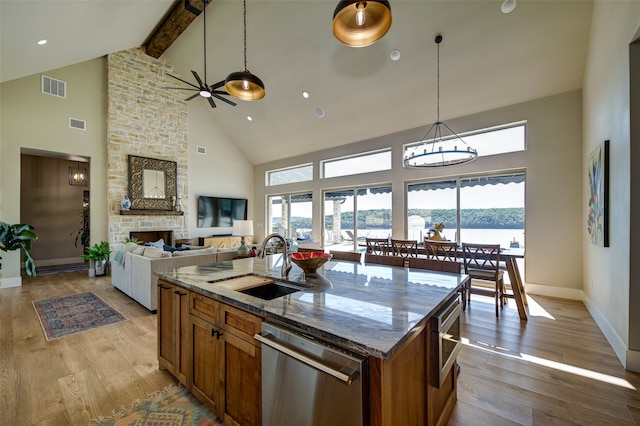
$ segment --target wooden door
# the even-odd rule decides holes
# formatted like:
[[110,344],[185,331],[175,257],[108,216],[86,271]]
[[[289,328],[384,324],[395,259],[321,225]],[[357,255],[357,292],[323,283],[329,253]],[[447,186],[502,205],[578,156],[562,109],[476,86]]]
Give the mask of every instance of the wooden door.
[[192,357],[192,373],[191,377],[192,393],[207,405],[216,415],[220,415],[219,410],[219,391],[221,387],[218,374],[220,359],[219,354],[220,340],[220,332],[214,325],[191,314],[191,337],[193,354]]
[[191,354],[190,327],[189,302],[189,292],[182,288],[176,286],[174,292],[174,318],[176,330],[176,334],[175,351],[176,351],[174,376],[190,390]]
[[243,426],[257,426],[261,425],[262,398],[261,393],[261,351],[259,347],[225,331],[221,339],[222,344],[221,351],[222,360],[220,370],[220,377],[223,382],[223,391],[221,397],[224,421],[226,425]]
[[175,286],[160,280],[158,283],[157,313],[158,331],[158,353],[159,365],[161,369],[166,369],[175,375],[176,345],[176,328],[174,304],[174,296]]

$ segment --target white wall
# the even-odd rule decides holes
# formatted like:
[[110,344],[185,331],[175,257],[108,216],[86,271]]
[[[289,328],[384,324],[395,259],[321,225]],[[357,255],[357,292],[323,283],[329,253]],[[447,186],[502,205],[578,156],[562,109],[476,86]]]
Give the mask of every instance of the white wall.
[[[2,203],[0,220],[11,223],[20,223],[20,149],[78,155],[91,158],[91,171],[90,186],[92,206],[91,213],[91,235],[93,241],[107,240],[107,225],[106,184],[107,180],[106,159],[106,69],[104,57],[47,72],[42,74],[67,82],[67,98],[63,99],[41,93],[40,85],[41,73],[0,84],[0,121],[2,125],[0,135],[0,180],[2,184],[0,191]],[[20,252],[3,253],[2,268],[3,277],[0,286],[20,285]],[[87,121],[86,131],[69,128],[69,117]]]
[[[189,235],[193,238],[210,236],[214,234],[231,234],[231,228],[197,228],[197,209],[198,195],[237,198],[248,198],[248,218],[252,219],[253,207],[253,166],[227,135],[220,131],[218,127],[213,124],[212,115],[216,114],[216,110],[212,109],[207,102],[201,99],[195,99],[188,104],[189,150],[189,221]],[[198,145],[206,148],[206,155],[198,154],[197,149]]]
[[[406,169],[402,167],[402,144],[419,140],[423,137],[428,123],[423,127],[310,154],[259,165],[254,168],[255,202],[254,212],[256,237],[259,242],[265,235],[266,212],[265,207],[267,195],[295,192],[311,191],[315,200],[322,200],[322,189],[345,187],[375,183],[391,183],[393,191],[393,212],[404,212],[406,182],[454,175],[475,174],[489,171],[526,170],[526,242],[525,277],[528,292],[577,299],[582,299],[582,253],[580,249],[584,236],[581,219],[582,215],[582,150],[581,91],[575,91],[452,120],[447,120],[447,125],[459,133],[527,119],[527,151],[481,158],[470,164],[442,169]],[[367,151],[392,146],[393,170],[322,180],[318,179],[319,160]],[[310,162],[314,164],[315,181],[269,187],[265,187],[265,171]],[[393,214],[393,237],[404,238],[406,218],[403,214]],[[321,202],[314,204],[314,238],[319,241],[321,234]],[[560,255],[550,247],[558,247],[562,251]]]
[[[610,247],[603,249],[583,239],[585,304],[627,369],[640,372],[640,321],[630,321],[630,310],[637,311],[640,298],[636,291],[634,298],[630,298],[630,273],[634,260],[630,253],[630,245],[634,236],[630,234],[632,212],[630,203],[631,191],[631,164],[629,82],[629,47],[640,24],[640,3],[633,1],[595,2],[594,7],[584,85],[583,126],[584,137],[583,164],[594,148],[605,140],[610,140]],[[583,228],[587,217],[587,175],[583,174]],[[635,347],[630,348],[630,340],[635,341]]]

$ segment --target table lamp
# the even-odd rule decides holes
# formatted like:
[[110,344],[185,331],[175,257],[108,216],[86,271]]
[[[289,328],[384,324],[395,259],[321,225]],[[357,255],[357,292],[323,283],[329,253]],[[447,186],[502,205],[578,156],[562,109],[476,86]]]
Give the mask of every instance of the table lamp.
[[238,257],[249,257],[250,253],[250,249],[245,242],[245,236],[249,235],[253,235],[253,225],[252,220],[236,220],[233,222],[232,235],[241,237],[241,242],[237,252]]

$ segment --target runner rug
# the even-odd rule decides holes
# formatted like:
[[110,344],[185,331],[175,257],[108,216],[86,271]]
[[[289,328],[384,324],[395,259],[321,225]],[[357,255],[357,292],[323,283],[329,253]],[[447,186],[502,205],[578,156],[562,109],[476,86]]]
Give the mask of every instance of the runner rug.
[[149,399],[135,401],[130,407],[126,407],[109,417],[99,417],[91,421],[90,426],[122,426],[126,425],[147,426],[155,425],[162,426],[204,426],[221,424],[220,420],[183,386],[172,385],[164,390],[153,395]]
[[32,302],[41,324],[47,341],[71,335],[127,320],[127,318],[106,302],[92,292],[77,294]]

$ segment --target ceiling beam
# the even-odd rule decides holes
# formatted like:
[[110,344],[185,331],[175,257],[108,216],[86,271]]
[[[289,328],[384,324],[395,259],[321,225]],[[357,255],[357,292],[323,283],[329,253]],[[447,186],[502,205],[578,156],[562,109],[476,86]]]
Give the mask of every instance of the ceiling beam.
[[202,11],[205,5],[210,4],[210,1],[204,2],[200,0],[176,0],[171,9],[144,44],[146,54],[155,58],[159,58],[194,20]]

